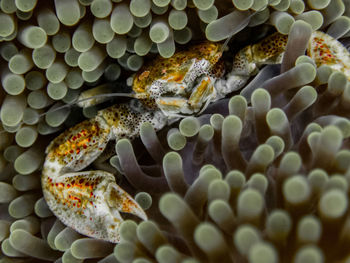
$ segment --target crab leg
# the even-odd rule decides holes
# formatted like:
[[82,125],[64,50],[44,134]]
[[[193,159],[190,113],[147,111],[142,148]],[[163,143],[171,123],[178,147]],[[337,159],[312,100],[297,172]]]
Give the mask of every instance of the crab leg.
[[216,88],[220,98],[224,97],[228,94],[234,91],[241,89],[247,82],[251,76],[256,74],[260,65],[267,64],[276,64],[281,63],[283,54],[287,43],[287,36],[278,33],[274,33],[255,44],[247,46],[238,52],[234,57],[232,70],[226,76],[226,80],[218,80],[215,84],[215,88]]
[[45,199],[49,207],[62,222],[82,234],[112,242],[119,242],[119,226],[123,220],[119,212],[134,214],[142,219],[147,221],[147,216],[140,206],[133,200],[131,196],[116,184],[114,176],[106,171],[80,171],[88,166],[103,152],[109,140],[123,138],[132,138],[138,134],[141,124],[147,121],[152,122],[155,127],[161,128],[165,123],[160,112],[137,111],[128,105],[116,105],[100,111],[96,117],[85,121],[71,128],[54,139],[47,148],[47,154],[42,173],[42,185]]

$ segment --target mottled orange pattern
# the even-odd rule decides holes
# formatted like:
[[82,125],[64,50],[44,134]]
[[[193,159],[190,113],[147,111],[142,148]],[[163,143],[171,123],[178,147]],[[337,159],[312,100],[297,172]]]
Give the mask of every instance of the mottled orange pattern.
[[[88,204],[95,207],[94,202],[97,196],[93,193],[102,178],[99,178],[93,181],[82,178],[76,177],[69,177],[65,178],[64,182],[55,182],[52,178],[48,176],[46,180],[47,190],[51,192],[57,202],[65,206],[70,209],[75,208],[77,213],[82,214],[84,209],[86,209]],[[88,220],[92,220],[91,216]]]
[[313,58],[317,66],[326,65],[330,66],[332,69],[340,71],[344,73],[347,77],[350,82],[350,55],[346,48],[339,42],[335,39],[326,34],[319,31],[317,31],[312,34],[311,40],[309,42],[308,55]]
[[214,43],[207,41],[206,42],[193,46],[186,50],[180,52],[176,52],[171,58],[164,58],[159,56],[158,58],[145,65],[136,75],[134,79],[133,86],[133,90],[137,93],[144,93],[147,87],[152,84],[154,80],[161,79],[166,79],[177,82],[181,82],[183,78],[190,68],[186,66],[190,60],[195,59],[205,59],[209,61],[213,66],[217,63],[221,56],[221,43]]
[[97,121],[91,120],[86,120],[71,128],[66,131],[57,137],[49,147],[47,150],[48,152],[48,159],[55,159],[58,157],[63,157],[59,159],[65,164],[77,158],[81,151],[84,151],[84,154],[87,154],[88,148],[94,147],[98,147],[100,151],[103,151],[103,148],[98,146],[99,138],[105,138],[108,133],[110,132],[109,128],[105,129],[102,128]]
[[288,37],[287,35],[283,35],[279,33],[275,33],[265,38],[256,44],[252,45],[253,61],[257,63],[266,61],[269,59],[279,55],[284,52],[287,43]]

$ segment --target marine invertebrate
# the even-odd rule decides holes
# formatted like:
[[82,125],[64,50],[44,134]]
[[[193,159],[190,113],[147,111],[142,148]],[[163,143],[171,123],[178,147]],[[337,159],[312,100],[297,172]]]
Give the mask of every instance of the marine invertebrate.
[[[221,56],[220,46],[212,43],[204,43],[177,54],[170,59],[160,59],[151,66],[146,68],[136,75],[133,85],[136,97],[145,98],[145,105],[134,109],[132,105],[116,105],[100,111],[96,117],[75,126],[52,141],[47,150],[47,156],[43,167],[42,182],[44,196],[50,208],[65,224],[86,235],[114,242],[119,242],[119,235],[118,231],[122,218],[118,212],[131,213],[137,215],[145,220],[147,217],[137,203],[115,183],[113,175],[102,171],[85,171],[79,172],[100,156],[105,149],[110,139],[132,138],[138,135],[140,125],[147,121],[152,123],[156,130],[163,128],[167,122],[167,117],[180,116],[194,113],[204,109],[211,102],[230,93],[233,89],[216,90],[215,84],[215,76],[209,76],[212,68],[216,66]],[[255,54],[260,60],[252,59],[249,63],[263,62],[265,57],[260,58],[256,51]],[[241,74],[249,76],[249,70],[239,68]],[[233,73],[232,76],[240,81],[240,76]],[[268,54],[269,58],[276,54]],[[218,77],[223,72],[217,72]],[[237,66],[241,63],[237,61]]]
[[[110,139],[132,138],[138,135],[140,127],[144,122],[151,122],[155,129],[159,130],[167,124],[167,117],[179,117],[189,115],[205,110],[206,105],[243,86],[252,73],[256,72],[258,64],[269,62],[276,63],[283,53],[286,38],[280,35],[273,35],[252,46],[246,47],[237,54],[233,63],[232,71],[227,78],[229,83],[215,86],[216,77],[210,77],[211,70],[216,67],[221,55],[220,44],[206,43],[195,46],[184,52],[177,53],[170,59],[159,59],[150,66],[143,69],[136,75],[133,84],[133,89],[136,93],[136,98],[145,99],[144,105],[134,109],[131,104],[123,106],[117,105],[108,108],[97,113],[96,117],[75,126],[55,139],[47,148],[47,155],[43,170],[42,181],[44,196],[49,206],[58,217],[66,224],[81,233],[94,237],[114,242],[120,241],[118,231],[122,218],[118,211],[135,214],[145,220],[147,217],[137,203],[115,183],[113,175],[102,171],[86,171],[78,172],[93,162],[105,149]],[[323,64],[343,72],[350,78],[350,59],[346,50],[338,41],[320,32],[316,32],[311,35],[308,46],[308,52],[317,65]],[[291,143],[290,137],[287,142],[289,147]],[[307,30],[304,23],[300,24]],[[219,71],[218,78],[223,74]]]

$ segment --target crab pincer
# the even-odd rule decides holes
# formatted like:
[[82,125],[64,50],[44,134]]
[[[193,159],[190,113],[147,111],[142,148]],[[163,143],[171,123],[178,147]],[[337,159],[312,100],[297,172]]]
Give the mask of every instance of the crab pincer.
[[66,131],[53,140],[46,150],[47,154],[42,173],[42,185],[44,196],[48,205],[55,215],[65,224],[85,235],[115,243],[120,242],[119,227],[123,220],[120,212],[132,214],[146,221],[148,217],[143,210],[131,196],[116,184],[114,175],[101,170],[91,171],[80,171],[88,166],[103,153],[109,140],[124,137],[131,138],[137,134],[141,123],[147,121],[151,122],[156,116],[151,112],[140,113],[135,111],[126,105],[115,105],[102,111],[94,118],[82,122]]

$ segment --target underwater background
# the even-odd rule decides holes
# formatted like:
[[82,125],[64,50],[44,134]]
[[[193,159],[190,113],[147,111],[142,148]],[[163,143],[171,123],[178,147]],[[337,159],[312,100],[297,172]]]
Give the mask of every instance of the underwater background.
[[[50,0],[0,0],[0,197],[0,263],[41,262],[161,263],[230,262],[268,263],[273,262],[350,262],[350,214],[349,205],[350,183],[350,76],[327,65],[318,65],[304,53],[311,31],[322,31],[341,42],[350,51],[350,0]],[[117,182],[132,195],[149,216],[149,222],[130,217],[120,227],[121,243],[114,244],[84,236],[67,227],[54,217],[42,196],[40,177],[46,146],[61,132],[87,118],[93,117],[99,109],[129,100],[125,98],[113,98],[98,105],[82,108],[74,104],[77,99],[94,95],[95,91],[88,90],[103,84],[105,93],[119,92],[130,93],[132,77],[144,64],[150,63],[159,56],[169,58],[177,51],[204,40],[223,41],[234,34],[223,57],[229,69],[235,53],[242,48],[255,43],[276,31],[289,37],[282,65],[266,65],[243,89],[211,105],[199,116],[188,117],[156,133],[150,124],[142,125],[139,139],[117,141],[114,155],[105,169],[116,175]],[[64,105],[70,105],[54,112],[47,112]]]

